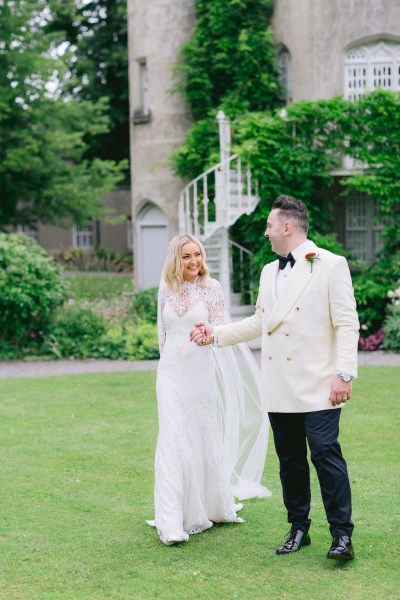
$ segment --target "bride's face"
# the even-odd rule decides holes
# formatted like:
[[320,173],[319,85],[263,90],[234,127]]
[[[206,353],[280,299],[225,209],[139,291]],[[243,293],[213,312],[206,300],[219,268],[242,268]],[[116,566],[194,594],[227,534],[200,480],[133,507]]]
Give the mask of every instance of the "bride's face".
[[181,260],[183,276],[183,280],[193,282],[195,278],[198,274],[203,264],[203,260],[201,252],[199,247],[196,243],[192,242],[188,242],[181,247]]

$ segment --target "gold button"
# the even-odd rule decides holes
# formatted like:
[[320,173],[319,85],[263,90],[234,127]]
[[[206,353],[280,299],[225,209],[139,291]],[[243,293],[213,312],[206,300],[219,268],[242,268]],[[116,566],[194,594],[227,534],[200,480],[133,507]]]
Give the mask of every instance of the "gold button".
[[296,307],[296,311],[299,311],[301,309],[298,307]]
[[267,335],[270,336],[271,334],[271,332],[267,332]]
[[292,359],[289,357],[287,357],[287,361],[291,361]]
[[285,333],[285,336],[289,336],[290,334],[289,333]]
[[268,359],[271,360],[272,360],[272,356],[268,356]]
[[260,309],[263,311],[261,312],[265,312],[265,309],[264,308]]

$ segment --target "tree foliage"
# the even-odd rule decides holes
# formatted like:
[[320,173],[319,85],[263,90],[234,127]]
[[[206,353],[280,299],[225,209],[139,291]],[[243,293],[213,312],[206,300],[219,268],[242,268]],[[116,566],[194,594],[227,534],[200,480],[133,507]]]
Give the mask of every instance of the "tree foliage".
[[[67,91],[75,97],[96,103],[103,98],[107,98],[106,114],[109,121],[108,130],[95,137],[87,138],[86,158],[99,158],[118,161],[129,158],[129,100],[128,67],[127,14],[126,0],[94,0],[83,2],[76,0],[51,0],[49,3],[52,13],[51,21],[47,24],[46,31],[56,33],[59,43],[63,45],[63,59],[68,68],[68,76],[65,82]],[[130,176],[127,169],[126,176]]]
[[100,197],[114,187],[121,178],[125,165],[99,159],[87,160],[85,156],[89,141],[108,130],[108,119],[105,113],[106,103],[100,99],[94,103],[88,100],[79,101],[71,97],[61,98],[55,85],[65,76],[65,67],[57,56],[56,48],[58,41],[54,34],[45,34],[44,25],[51,16],[47,4],[41,1],[27,0],[19,3],[5,1],[1,6],[0,94],[0,228],[10,224],[27,223],[36,218],[47,223],[84,222],[102,214]]

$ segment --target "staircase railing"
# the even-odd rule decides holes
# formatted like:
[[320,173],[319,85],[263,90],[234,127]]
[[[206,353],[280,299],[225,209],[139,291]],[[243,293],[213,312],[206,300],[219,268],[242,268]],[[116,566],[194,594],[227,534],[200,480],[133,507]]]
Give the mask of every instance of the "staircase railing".
[[179,204],[179,229],[193,234],[203,239],[207,239],[220,227],[229,228],[242,214],[251,214],[258,202],[258,186],[252,182],[250,167],[243,169],[241,158],[235,154],[207,170],[189,183],[181,192]]
[[234,293],[240,293],[240,303],[246,305],[248,304],[253,305],[255,304],[255,293],[253,281],[252,257],[253,253],[246,248],[231,240],[229,240],[230,249],[231,275],[231,288]]

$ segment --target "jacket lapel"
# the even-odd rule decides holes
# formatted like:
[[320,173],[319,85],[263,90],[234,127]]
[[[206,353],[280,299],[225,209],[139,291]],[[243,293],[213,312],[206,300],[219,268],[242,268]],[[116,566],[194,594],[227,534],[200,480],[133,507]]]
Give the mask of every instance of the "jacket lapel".
[[278,269],[279,265],[278,260],[276,260],[268,266],[268,269],[264,284],[263,294],[266,301],[266,306],[271,307],[271,311],[274,310],[275,306],[277,302],[276,291],[276,287],[275,283]]
[[301,258],[297,260],[288,277],[281,287],[279,298],[276,302],[268,321],[267,327],[269,331],[273,331],[282,321],[290,311],[303,291],[314,276],[318,270],[321,258],[314,260],[311,272],[311,264],[303,256],[309,252],[316,252],[318,255],[318,248],[310,242],[310,246]]

